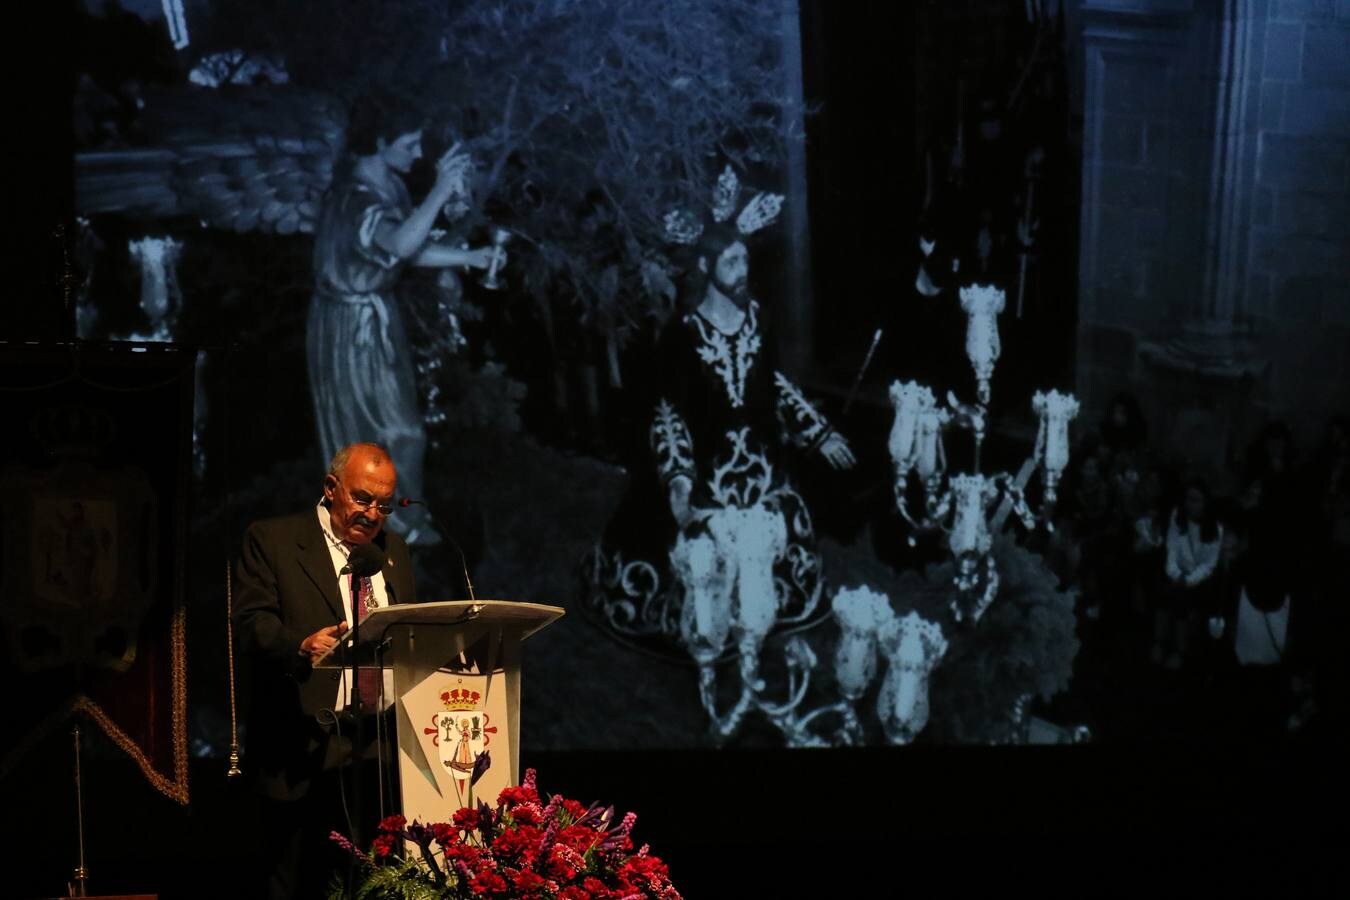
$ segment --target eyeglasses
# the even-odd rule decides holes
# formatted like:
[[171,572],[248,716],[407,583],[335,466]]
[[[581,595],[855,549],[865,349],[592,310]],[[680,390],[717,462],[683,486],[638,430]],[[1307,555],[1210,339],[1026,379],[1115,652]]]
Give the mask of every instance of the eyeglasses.
[[[368,512],[373,509],[383,516],[388,517],[394,512],[395,508],[391,502],[378,503],[375,497],[364,491],[354,491],[346,489],[354,505],[360,509]],[[340,479],[335,479],[340,484]]]

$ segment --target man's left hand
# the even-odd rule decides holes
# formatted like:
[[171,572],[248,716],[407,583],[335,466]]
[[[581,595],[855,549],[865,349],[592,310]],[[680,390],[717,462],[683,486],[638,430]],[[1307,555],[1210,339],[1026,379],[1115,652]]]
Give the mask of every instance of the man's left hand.
[[820,447],[820,452],[834,469],[840,470],[852,468],[857,462],[847,441],[843,436],[836,432],[829,435]]

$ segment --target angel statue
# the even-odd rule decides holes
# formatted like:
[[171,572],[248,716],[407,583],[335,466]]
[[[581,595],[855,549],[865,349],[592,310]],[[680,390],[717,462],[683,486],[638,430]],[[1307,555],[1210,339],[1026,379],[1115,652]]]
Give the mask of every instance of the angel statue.
[[[487,268],[501,263],[501,248],[460,249],[432,239],[432,229],[442,209],[464,194],[469,158],[455,144],[438,160],[436,180],[426,197],[414,207],[402,177],[421,156],[423,120],[417,110],[391,98],[358,105],[348,136],[349,161],[325,196],[315,232],[314,262],[316,282],[307,324],[308,367],[322,455],[326,458],[353,441],[372,440],[388,448],[400,474],[400,489],[409,496],[422,497],[422,471],[427,439],[421,415],[409,342],[392,290],[404,266]],[[388,522],[411,544],[431,545],[441,541],[421,505],[416,514]]]
[[[356,441],[375,441],[389,448],[399,472],[401,493],[423,497],[423,470],[427,436],[419,406],[412,353],[395,289],[406,267],[497,269],[506,261],[500,245],[465,249],[442,239],[437,219],[460,217],[469,207],[472,160],[456,143],[437,161],[434,185],[416,204],[403,179],[421,156],[425,118],[415,106],[393,95],[373,92],[356,103],[349,113],[330,97],[286,88],[251,87],[247,92],[217,91],[204,103],[199,89],[166,91],[148,96],[137,124],[141,147],[86,148],[77,155],[77,210],[84,216],[113,212],[149,221],[199,220],[201,225],[242,232],[313,233],[314,284],[306,328],[307,363],[321,456],[329,459],[338,448]],[[441,542],[426,510],[414,505],[387,523],[411,544],[427,546]]]

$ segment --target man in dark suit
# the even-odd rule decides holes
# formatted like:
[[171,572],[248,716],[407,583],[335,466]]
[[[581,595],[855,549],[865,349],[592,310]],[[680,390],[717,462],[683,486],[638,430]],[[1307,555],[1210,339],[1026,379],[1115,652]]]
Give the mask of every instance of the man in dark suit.
[[[259,521],[249,527],[235,572],[234,623],[242,653],[252,664],[253,693],[245,757],[256,776],[256,789],[263,805],[262,858],[269,897],[319,896],[341,862],[327,838],[331,829],[346,833],[338,780],[342,763],[351,756],[352,716],[364,716],[364,736],[374,737],[380,674],[362,673],[360,710],[351,708],[350,673],[311,665],[338,642],[353,620],[353,601],[359,614],[381,606],[417,600],[412,564],[405,541],[381,527],[394,508],[398,473],[386,450],[373,444],[353,444],[337,452],[323,481],[323,498],[317,506],[294,515]],[[357,579],[357,597],[352,601],[352,574],[341,572],[353,547],[372,543],[384,550],[385,566],[376,576]],[[376,810],[373,775],[361,776],[372,783],[365,810]],[[333,724],[335,711],[344,711],[341,738]],[[374,756],[373,742],[365,741],[359,756]]]

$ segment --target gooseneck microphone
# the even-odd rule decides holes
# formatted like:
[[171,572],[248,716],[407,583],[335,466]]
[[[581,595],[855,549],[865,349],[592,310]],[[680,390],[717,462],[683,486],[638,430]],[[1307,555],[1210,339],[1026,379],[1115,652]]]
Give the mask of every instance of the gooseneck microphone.
[[[442,532],[443,536],[450,542],[460,557],[462,570],[465,579],[470,601],[476,602],[473,585],[467,567],[466,558],[462,548],[454,538],[448,532]],[[398,506],[403,509],[413,505],[418,505],[428,509],[423,501],[406,497],[398,499]],[[428,517],[434,519],[431,515],[429,510],[427,510]]]

